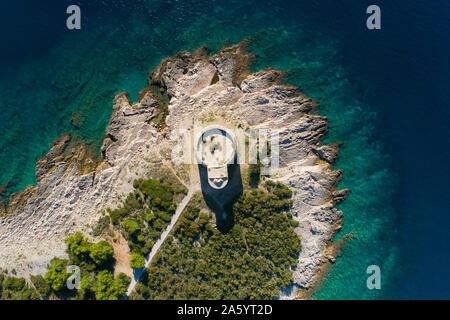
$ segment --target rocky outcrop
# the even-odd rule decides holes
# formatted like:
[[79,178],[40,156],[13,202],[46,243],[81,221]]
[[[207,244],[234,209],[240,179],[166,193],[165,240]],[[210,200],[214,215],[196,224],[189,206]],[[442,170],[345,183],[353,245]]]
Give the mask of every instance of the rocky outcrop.
[[325,145],[318,147],[313,147],[312,150],[320,159],[332,164],[336,161],[339,155],[339,149],[340,143],[330,143],[332,144]]
[[[281,294],[281,298],[293,298],[298,288],[309,290],[315,282],[319,268],[330,260],[330,256],[325,254],[333,236],[339,229],[343,219],[343,213],[334,206],[346,198],[348,190],[336,191],[336,186],[342,176],[342,170],[333,170],[332,164],[338,156],[339,143],[321,146],[321,142],[328,129],[328,119],[313,112],[316,106],[314,101],[304,95],[295,87],[283,84],[283,71],[268,69],[252,74],[248,73],[248,64],[251,60],[251,56],[246,54],[244,43],[226,49],[211,58],[205,55],[199,59],[198,54],[182,53],[182,62],[176,59],[167,61],[164,66],[165,72],[158,74],[171,96],[170,111],[166,121],[169,131],[191,124],[193,121],[213,118],[243,127],[278,129],[280,136],[280,169],[271,177],[287,184],[294,192],[294,203],[292,212],[299,225],[296,231],[302,240],[302,249],[297,267],[294,271],[294,287],[289,291]],[[211,81],[215,76],[219,76],[217,81]]]
[[[51,257],[65,254],[62,240],[68,232],[84,229],[98,217],[97,212],[113,204],[117,196],[129,192],[133,178],[145,175],[149,166],[169,163],[174,172],[188,171],[183,164],[171,163],[171,155],[179,141],[170,139],[178,129],[192,129],[195,121],[216,122],[231,128],[278,129],[280,141],[279,149],[280,167],[270,178],[283,182],[293,190],[293,217],[300,223],[296,230],[302,242],[302,248],[294,274],[294,286],[281,294],[281,298],[293,298],[298,289],[309,290],[317,281],[318,270],[326,263],[335,258],[330,253],[331,240],[343,220],[343,213],[334,206],[346,198],[348,190],[337,190],[336,186],[342,175],[342,171],[333,169],[332,164],[338,156],[338,144],[320,146],[328,127],[327,118],[314,112],[316,105],[314,101],[303,94],[295,87],[283,83],[284,72],[270,68],[251,74],[249,67],[253,57],[245,51],[245,42],[225,49],[210,57],[203,48],[193,52],[182,52],[163,61],[149,77],[149,88],[142,91],[138,102],[131,106],[125,93],[118,94],[114,101],[113,111],[101,151],[102,160],[94,166],[81,159],[77,152],[60,152],[70,147],[69,137],[63,136],[55,142],[47,156],[38,163],[39,185],[16,196],[18,200],[9,209],[9,217],[0,223],[0,267],[16,268],[17,271],[31,269],[42,273]],[[198,177],[188,174],[186,184],[193,184]],[[171,101],[162,111],[162,99],[166,95]],[[159,122],[162,114],[165,118],[164,126],[155,125],[156,118]],[[83,170],[87,163],[90,170]]]
[[154,148],[157,134],[156,130],[148,121],[152,116],[155,107],[150,97],[145,97],[144,102],[130,106],[126,94],[121,93],[114,100],[113,112],[102,149],[102,160],[95,160],[89,154],[87,145],[82,143],[72,143],[70,135],[62,135],[52,143],[52,148],[45,157],[38,161],[36,168],[38,185],[12,195],[7,208],[0,221],[0,268],[17,270],[18,275],[43,274],[51,258],[55,256],[65,257],[64,239],[69,233],[77,231],[89,232],[89,224],[94,223],[99,216],[99,212],[117,202],[117,197],[132,191],[131,183],[134,179],[145,176],[149,160],[157,158]]

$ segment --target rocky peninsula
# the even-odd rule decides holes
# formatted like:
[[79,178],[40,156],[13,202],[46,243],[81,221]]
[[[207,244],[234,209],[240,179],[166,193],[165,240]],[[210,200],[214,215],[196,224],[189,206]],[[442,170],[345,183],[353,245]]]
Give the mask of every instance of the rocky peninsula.
[[293,192],[293,203],[291,212],[298,225],[295,230],[301,240],[302,248],[294,274],[292,287],[279,293],[282,299],[306,297],[318,283],[327,265],[335,261],[337,246],[330,241],[343,224],[343,213],[335,207],[347,197],[349,190],[336,190],[343,171],[333,169],[333,163],[338,157],[339,143],[321,144],[328,127],[327,117],[315,113],[316,103],[300,92],[298,88],[283,83],[284,72],[272,68],[253,73],[249,69],[254,57],[246,51],[246,41],[224,49],[210,57],[204,47],[192,52],[182,52],[161,62],[149,76],[148,87],[141,91],[138,102],[131,104],[126,93],[119,93],[114,100],[112,113],[99,158],[91,154],[86,144],[72,141],[72,137],[64,134],[54,141],[48,154],[36,163],[38,184],[12,196],[7,207],[0,209],[0,268],[16,271],[18,275],[26,277],[32,274],[44,274],[52,257],[66,257],[64,238],[77,231],[88,232],[98,219],[105,208],[118,206],[119,198],[133,191],[133,180],[147,177],[149,171],[164,167],[172,171],[186,187],[199,189],[198,171],[191,165],[172,162],[172,150],[177,146],[173,136],[178,129],[190,129],[195,121],[218,123],[229,128],[277,129],[279,133],[279,169],[269,178],[286,184]]

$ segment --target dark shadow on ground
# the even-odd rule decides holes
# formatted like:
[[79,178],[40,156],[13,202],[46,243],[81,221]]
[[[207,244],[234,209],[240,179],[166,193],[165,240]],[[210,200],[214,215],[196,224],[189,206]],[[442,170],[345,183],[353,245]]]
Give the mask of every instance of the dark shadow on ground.
[[230,164],[228,167],[228,176],[229,180],[227,186],[221,190],[217,190],[211,187],[208,182],[207,168],[205,166],[199,165],[199,169],[202,193],[205,201],[211,211],[215,212],[217,226],[218,230],[224,233],[228,232],[234,225],[234,217],[232,209],[234,203],[243,192],[243,188],[239,164]]

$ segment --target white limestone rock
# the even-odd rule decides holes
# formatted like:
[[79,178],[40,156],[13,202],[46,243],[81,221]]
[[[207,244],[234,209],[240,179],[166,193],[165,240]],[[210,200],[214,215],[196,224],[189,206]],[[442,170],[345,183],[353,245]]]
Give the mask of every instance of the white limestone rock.
[[169,138],[176,129],[189,127],[197,120],[204,121],[213,115],[231,126],[238,124],[258,128],[277,128],[280,132],[280,168],[272,178],[288,185],[293,191],[293,218],[300,223],[295,231],[301,239],[302,247],[294,273],[294,287],[282,292],[280,298],[294,298],[297,288],[308,289],[316,282],[319,267],[330,258],[323,253],[329,244],[344,214],[333,206],[347,197],[348,190],[336,191],[337,182],[342,178],[342,171],[333,169],[332,164],[338,156],[338,144],[320,146],[328,127],[327,118],[314,113],[315,102],[301,93],[297,88],[282,83],[283,72],[270,69],[251,74],[248,67],[252,59],[251,55],[245,52],[245,42],[225,49],[210,58],[203,49],[192,52],[183,52],[165,60],[155,69],[150,79],[150,84],[162,90],[171,98],[166,119],[166,127],[158,131],[152,123],[158,108],[158,101],[148,90],[137,104],[130,105],[126,93],[119,93],[114,100],[113,111],[102,148],[102,164],[83,174],[83,169],[91,164],[79,154],[84,149],[72,147],[72,155],[67,157],[60,153],[70,145],[70,137],[64,136],[55,143],[47,155],[37,166],[38,186],[30,188],[13,197],[0,224],[0,268],[15,269],[21,275],[44,273],[51,258],[65,256],[63,239],[69,234],[78,230],[84,231],[97,219],[101,210],[114,205],[117,196],[126,194],[132,190],[131,182],[137,177],[136,172],[144,177],[148,164],[169,160],[174,144]]

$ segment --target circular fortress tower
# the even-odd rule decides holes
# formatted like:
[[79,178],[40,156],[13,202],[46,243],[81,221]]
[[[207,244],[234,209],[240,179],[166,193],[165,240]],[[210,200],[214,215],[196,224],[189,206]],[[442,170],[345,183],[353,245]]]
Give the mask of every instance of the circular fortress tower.
[[207,170],[208,182],[211,187],[215,189],[222,189],[226,187],[228,183],[228,165],[234,163],[236,155],[236,140],[234,135],[225,128],[217,125],[205,128],[197,138],[196,137],[195,152],[196,158],[199,164],[205,166]]

